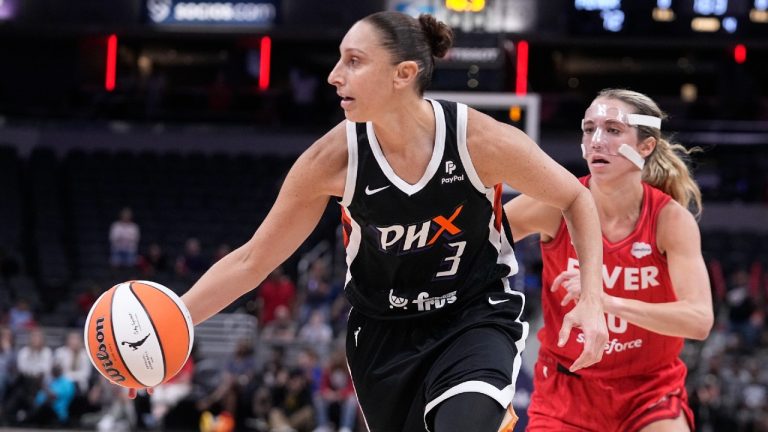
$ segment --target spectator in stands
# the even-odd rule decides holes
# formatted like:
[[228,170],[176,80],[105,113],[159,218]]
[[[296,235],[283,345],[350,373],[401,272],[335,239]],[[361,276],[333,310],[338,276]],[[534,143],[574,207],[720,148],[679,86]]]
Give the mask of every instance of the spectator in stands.
[[201,411],[206,411],[215,405],[231,415],[238,421],[243,416],[238,416],[238,407],[246,406],[245,410],[249,410],[256,381],[257,371],[253,345],[248,339],[239,341],[231,359],[228,360],[219,386],[210,394],[200,399],[197,404],[197,408]]
[[77,295],[76,300],[78,315],[76,322],[78,327],[83,327],[88,314],[91,308],[98,298],[102,293],[101,287],[93,281],[87,281],[85,290]]
[[314,310],[311,315],[308,322],[302,326],[299,332],[298,340],[309,345],[319,347],[327,346],[332,341],[333,333],[331,326],[328,324],[326,316],[320,310]]
[[149,245],[146,252],[138,257],[138,267],[144,277],[151,278],[159,274],[169,273],[170,269],[167,256],[160,245],[156,242],[154,242]]
[[294,369],[289,372],[285,385],[274,388],[273,397],[274,406],[270,413],[270,425],[274,432],[310,432],[315,424],[314,414],[310,390],[308,381],[303,371],[299,369]]
[[9,327],[0,327],[0,424],[4,416],[5,396],[7,390],[16,377],[16,353],[13,333]]
[[131,208],[125,207],[120,211],[119,219],[113,222],[110,228],[109,236],[111,256],[110,257],[110,262],[113,267],[117,268],[121,267],[126,268],[135,266],[137,261],[137,255],[140,238],[140,228],[133,220],[133,214]]
[[695,417],[696,424],[698,429],[705,432],[710,432],[732,430],[737,430],[734,416],[730,414],[727,404],[723,397],[720,379],[715,374],[708,374],[696,385],[694,390],[691,394],[691,399],[690,404]]
[[88,398],[91,405],[101,407],[100,412],[90,421],[84,423],[93,424],[98,432],[109,432],[134,430],[138,422],[134,401],[129,398],[128,389],[121,387],[115,385],[99,374],[96,383],[89,391]]
[[279,305],[275,311],[275,319],[263,327],[261,338],[264,341],[270,343],[292,343],[296,338],[297,328],[297,324],[291,315],[291,311],[284,305]]
[[15,418],[9,419],[13,422],[23,422],[28,416],[33,406],[33,402],[37,393],[42,387],[44,380],[51,375],[53,355],[50,348],[45,345],[44,335],[41,329],[35,328],[30,331],[28,344],[20,349],[18,353],[16,366],[19,373],[11,391],[8,395],[6,406],[6,417],[14,414]]
[[64,376],[76,383],[78,392],[85,395],[88,391],[90,375],[93,368],[83,345],[83,337],[81,331],[70,331],[67,335],[65,345],[56,349],[54,353],[54,365],[60,366]]
[[28,344],[20,349],[17,359],[17,366],[18,370],[22,375],[39,380],[49,377],[53,363],[53,357],[51,349],[45,345],[45,336],[41,328],[35,328],[30,331]]
[[29,419],[28,423],[41,426],[59,426],[66,425],[69,419],[69,407],[77,391],[75,382],[62,373],[62,368],[55,363],[51,369],[51,380],[45,383],[35,396],[34,407]]
[[319,391],[321,379],[322,381],[323,368],[320,363],[317,351],[311,347],[304,347],[299,353],[296,360],[298,367],[302,369],[307,377],[310,384],[311,392],[313,396]]
[[330,273],[328,263],[325,259],[318,259],[311,264],[308,273],[305,284],[301,288],[300,294],[302,298],[299,304],[301,304],[301,310],[299,318],[300,323],[306,323],[313,311],[318,310],[325,314],[326,317],[330,315],[330,306],[333,300],[332,295],[332,286],[330,282]]
[[281,377],[287,377],[287,371],[285,360],[285,348],[280,345],[272,345],[271,347],[269,359],[265,362],[262,368],[262,378],[263,384],[271,389],[280,385],[279,381]]
[[726,295],[726,301],[729,307],[729,323],[730,331],[739,337],[739,343],[741,348],[747,350],[752,350],[758,344],[763,323],[762,312],[758,309],[754,299],[751,297],[749,287],[749,275],[745,269],[738,269],[733,275],[731,279],[731,286]]
[[318,427],[314,432],[331,432],[330,413],[333,408],[339,412],[339,432],[352,432],[355,426],[358,407],[354,389],[347,365],[344,349],[337,349],[331,356],[328,366],[324,369],[321,381],[319,393],[314,398]]
[[273,407],[271,390],[269,387],[262,385],[257,388],[254,394],[251,412],[251,427],[259,432],[266,432],[270,430],[269,423],[269,417]]
[[296,299],[296,288],[292,280],[285,274],[282,266],[278,266],[275,270],[271,272],[262,284],[258,288],[256,292],[255,308],[261,325],[263,326],[274,320],[276,308],[281,305],[293,310],[294,303]]
[[183,253],[177,258],[175,267],[177,276],[184,278],[196,279],[207,269],[210,264],[208,260],[203,256],[200,242],[197,238],[191,237],[186,240]]
[[17,332],[31,328],[35,325],[34,315],[27,300],[23,298],[19,298],[9,312],[9,324],[12,331]]
[[190,394],[192,389],[195,367],[194,358],[190,356],[179,372],[168,381],[154,388],[154,392],[150,395],[151,413],[155,424],[163,424],[163,420],[166,414],[182,400]]

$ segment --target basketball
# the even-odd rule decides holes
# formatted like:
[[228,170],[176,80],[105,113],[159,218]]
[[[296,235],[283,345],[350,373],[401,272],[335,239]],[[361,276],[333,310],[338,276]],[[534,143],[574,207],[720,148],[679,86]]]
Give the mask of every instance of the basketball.
[[185,363],[191,351],[194,337],[192,320],[188,310],[179,297],[168,288],[150,281],[128,281],[114,286],[100,296],[92,307],[87,317],[84,330],[85,346],[92,364],[105,377],[115,384],[130,388],[142,388],[156,386],[174,376]]

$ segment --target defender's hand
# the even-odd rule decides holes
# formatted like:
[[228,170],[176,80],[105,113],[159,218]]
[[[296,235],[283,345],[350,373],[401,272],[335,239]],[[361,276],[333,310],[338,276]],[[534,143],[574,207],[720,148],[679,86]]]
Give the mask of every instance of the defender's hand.
[[581,293],[580,278],[580,274],[579,270],[573,270],[569,271],[565,271],[559,274],[555,279],[550,289],[551,292],[555,292],[562,287],[562,288],[566,290],[566,294],[561,302],[561,306],[565,306],[570,302],[578,303]]

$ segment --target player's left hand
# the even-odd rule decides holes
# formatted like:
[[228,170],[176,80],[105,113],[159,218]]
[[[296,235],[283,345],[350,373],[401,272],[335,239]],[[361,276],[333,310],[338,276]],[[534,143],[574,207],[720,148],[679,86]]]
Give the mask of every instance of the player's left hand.
[[572,270],[568,271],[564,271],[556,277],[550,289],[553,293],[562,287],[567,292],[561,302],[561,306],[565,306],[570,302],[578,303],[581,291],[580,278],[580,274],[579,270]]
[[593,365],[601,360],[604,352],[604,346],[608,339],[608,333],[602,303],[599,298],[590,300],[581,299],[577,302],[574,308],[564,316],[562,326],[559,335],[558,346],[563,347],[567,341],[573,327],[579,327],[584,335],[584,343],[582,353],[569,368],[570,372],[575,372],[583,368]]

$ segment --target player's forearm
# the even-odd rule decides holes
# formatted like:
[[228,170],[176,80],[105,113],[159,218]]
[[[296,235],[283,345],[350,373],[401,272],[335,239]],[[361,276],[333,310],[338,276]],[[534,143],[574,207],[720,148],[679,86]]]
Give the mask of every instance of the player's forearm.
[[190,290],[183,295],[182,299],[189,310],[194,324],[199,324],[220,311],[239,297],[258,286],[268,273],[270,269],[260,268],[255,264],[257,260],[249,259],[246,245],[232,252],[213,265],[193,286]]
[[691,339],[703,340],[708,336],[713,322],[713,315],[711,309],[702,305],[694,304],[688,301],[679,301],[664,303],[649,303],[637,300],[616,297],[605,295],[604,300],[604,312],[613,314],[635,325],[660,334]]
[[585,300],[592,300],[599,301],[602,291],[602,281],[601,277],[602,265],[602,236],[599,223],[599,218],[594,202],[588,189],[584,189],[568,208],[563,211],[579,261],[581,288],[581,298]]

